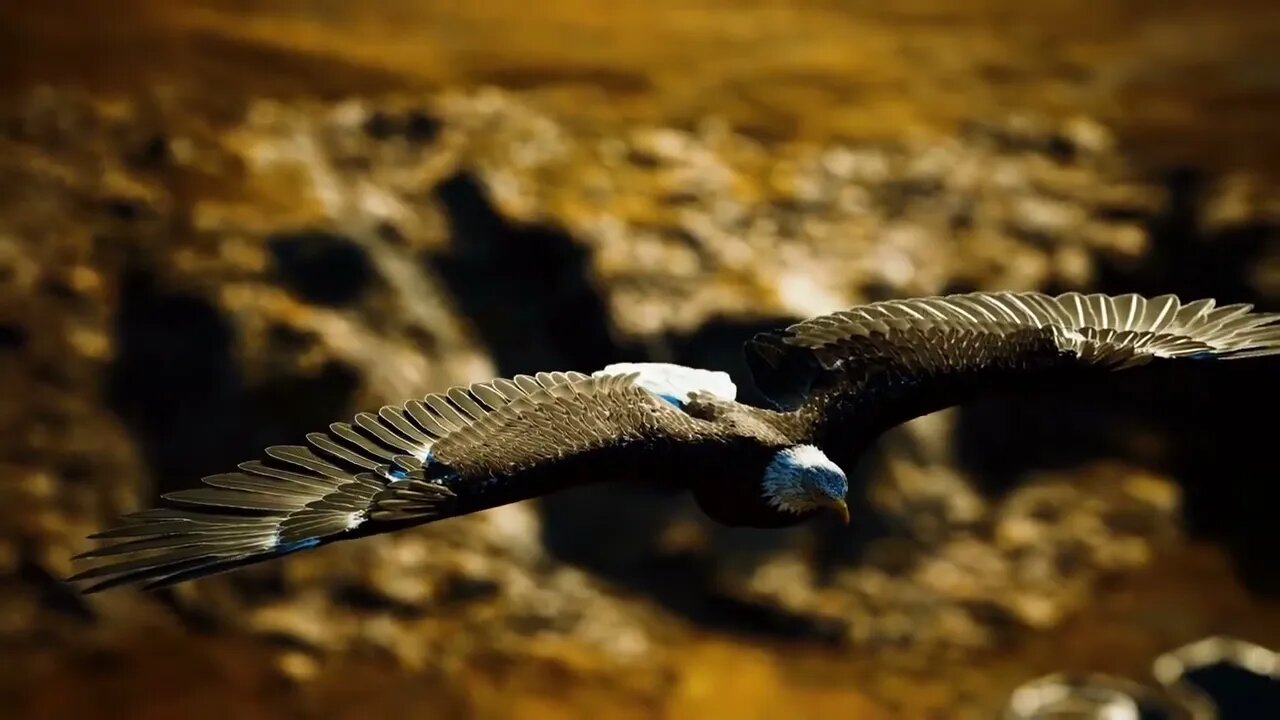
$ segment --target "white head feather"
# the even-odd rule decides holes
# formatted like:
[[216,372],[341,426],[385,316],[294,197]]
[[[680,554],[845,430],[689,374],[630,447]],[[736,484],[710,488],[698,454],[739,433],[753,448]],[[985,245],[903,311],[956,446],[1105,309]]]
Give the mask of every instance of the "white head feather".
[[797,445],[778,451],[766,468],[762,485],[767,501],[778,509],[797,514],[825,507],[844,500],[848,492],[848,482],[845,473],[820,449],[812,445]]

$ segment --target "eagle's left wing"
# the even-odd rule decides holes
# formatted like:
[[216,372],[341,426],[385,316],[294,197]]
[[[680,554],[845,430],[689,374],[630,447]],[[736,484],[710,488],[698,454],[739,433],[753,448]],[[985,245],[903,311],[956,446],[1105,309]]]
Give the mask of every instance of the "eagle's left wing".
[[[134,513],[121,526],[93,536],[112,541],[82,556],[104,562],[70,579],[93,582],[87,592],[133,583],[156,587],[219,572],[331,542],[387,532],[544,495],[575,484],[634,476],[662,466],[679,447],[699,443],[710,429],[708,423],[685,414],[674,404],[642,386],[648,367],[637,373],[544,373],[472,384],[356,416],[353,423],[334,423],[326,433],[310,433],[307,446],[268,447],[264,459],[240,464],[238,471],[207,477],[201,487],[166,494],[167,506]],[[683,378],[685,386],[702,378]]]
[[980,393],[1035,387],[1081,377],[1102,377],[1110,371],[1131,368],[1152,362],[1244,358],[1280,354],[1280,314],[1254,313],[1249,305],[1216,306],[1211,298],[1183,304],[1172,294],[1150,299],[1133,294],[1116,296],[1070,293],[1054,296],[1032,292],[980,292],[878,302],[806,320],[778,332],[759,334],[747,344],[747,358],[758,388],[780,407],[805,411],[818,442],[833,447],[859,439],[867,440],[897,423],[966,401]]

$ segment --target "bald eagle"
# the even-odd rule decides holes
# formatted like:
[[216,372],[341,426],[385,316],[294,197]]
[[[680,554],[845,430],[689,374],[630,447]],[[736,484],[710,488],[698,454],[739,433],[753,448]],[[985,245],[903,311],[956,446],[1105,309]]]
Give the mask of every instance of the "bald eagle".
[[588,483],[623,479],[688,489],[706,515],[725,525],[767,528],[794,525],[825,511],[849,521],[845,467],[883,431],[912,418],[961,403],[982,392],[1017,391],[1106,376],[1111,372],[1155,363],[1247,358],[1280,354],[1280,314],[1255,313],[1250,305],[1217,306],[1212,298],[1183,304],[1178,298],[1013,292],[975,293],[873,302],[757,335],[744,347],[754,382],[775,407],[762,408],[740,403],[727,373],[657,363],[615,364],[593,373],[554,372],[481,382],[368,412],[305,437],[309,446],[274,446],[232,472],[205,477],[201,487],[165,494],[166,506],[126,515],[119,526],[91,536],[111,542],[78,557],[100,562],[70,579],[90,582],[85,593],[131,583],[155,588],[320,546],[473,513]]

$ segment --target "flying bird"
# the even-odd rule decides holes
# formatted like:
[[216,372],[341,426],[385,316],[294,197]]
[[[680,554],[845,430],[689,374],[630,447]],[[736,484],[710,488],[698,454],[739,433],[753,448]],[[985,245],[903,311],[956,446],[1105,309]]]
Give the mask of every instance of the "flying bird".
[[622,363],[592,373],[546,372],[460,386],[371,412],[306,436],[307,446],[275,446],[231,472],[205,477],[200,487],[166,494],[166,505],[126,515],[119,526],[91,536],[111,542],[78,557],[99,562],[71,578],[91,592],[126,584],[160,587],[319,546],[473,513],[584,484],[615,480],[657,483],[688,490],[708,517],[725,525],[767,528],[795,525],[826,511],[849,521],[845,468],[882,432],[904,421],[996,391],[1021,391],[1082,380],[1104,382],[1111,372],[1157,363],[1239,359],[1280,354],[1280,314],[1254,312],[1251,305],[1217,306],[1212,298],[1182,304],[1176,296],[979,292],[870,303],[756,335],[744,347],[754,382],[775,407],[763,408],[737,402],[735,386],[726,373],[660,363]]

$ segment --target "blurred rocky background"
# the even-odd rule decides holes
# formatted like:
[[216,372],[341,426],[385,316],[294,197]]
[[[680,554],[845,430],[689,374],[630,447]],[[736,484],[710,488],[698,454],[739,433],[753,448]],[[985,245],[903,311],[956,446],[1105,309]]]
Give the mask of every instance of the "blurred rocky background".
[[652,1],[645,3],[262,0],[0,1],[0,654],[0,716],[19,718],[719,718],[992,718],[1019,684],[1050,672],[1108,672],[1146,682],[1156,654],[1216,632],[1280,649],[1273,433],[1280,392],[1275,365],[1248,361],[1178,375],[1156,372],[1085,395],[1000,398],[922,419],[889,435],[859,469],[855,527],[818,524],[786,532],[731,531],[708,524],[685,497],[607,486],[305,554],[150,595],[126,589],[84,599],[62,582],[85,538],[115,516],[357,411],[490,376],[648,358],[727,369],[754,400],[739,345],[755,331],[858,302],[974,288],[1169,292],[1280,306],[1280,8],[1273,3],[1128,0],[1085,9],[1077,2]]

